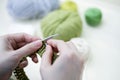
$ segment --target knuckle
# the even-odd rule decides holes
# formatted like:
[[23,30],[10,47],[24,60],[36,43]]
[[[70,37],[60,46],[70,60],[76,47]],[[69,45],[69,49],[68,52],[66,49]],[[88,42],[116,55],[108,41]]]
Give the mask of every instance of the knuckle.
[[74,51],[70,51],[68,55],[67,53],[67,57],[66,55],[67,59],[73,59],[77,57]]
[[25,36],[29,34],[23,32],[24,33],[20,33]]
[[57,43],[66,43],[62,40],[56,40]]
[[80,57],[80,59],[79,59],[81,64],[84,64],[85,61],[84,58]]
[[59,40],[60,43],[66,43],[62,40]]
[[20,34],[25,38],[30,35],[28,34],[23,32],[23,33]]

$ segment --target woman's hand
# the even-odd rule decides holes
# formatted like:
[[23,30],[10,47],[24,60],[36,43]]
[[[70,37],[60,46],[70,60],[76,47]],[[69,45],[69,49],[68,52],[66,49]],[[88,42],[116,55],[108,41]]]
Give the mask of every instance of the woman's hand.
[[[43,55],[41,64],[40,73],[41,71],[42,80],[80,80],[82,74],[84,61],[80,55],[79,55],[77,51],[71,43],[66,43],[62,41],[58,40],[49,40],[47,43],[49,44],[47,45],[45,53]],[[58,52],[60,54],[58,58],[57,58],[53,64],[52,65],[52,60],[53,52]]]
[[19,65],[22,68],[26,66],[28,64],[27,60],[24,61],[20,63],[20,60],[24,57],[28,56],[29,55],[36,64],[38,61],[36,54],[33,54],[37,52],[36,51],[41,47],[42,43],[40,39],[36,37],[34,37],[30,35],[23,33],[19,33],[17,34],[13,34],[2,36],[0,38],[0,80],[8,80],[8,79],[11,75],[12,71]]

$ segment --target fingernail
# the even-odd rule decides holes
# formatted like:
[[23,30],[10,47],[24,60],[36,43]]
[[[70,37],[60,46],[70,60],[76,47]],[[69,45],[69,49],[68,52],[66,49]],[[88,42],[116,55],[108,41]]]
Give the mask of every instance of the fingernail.
[[35,56],[34,61],[36,63],[38,63],[38,60]]
[[23,63],[19,64],[19,67],[22,68],[26,67],[28,63],[26,62],[21,62]]

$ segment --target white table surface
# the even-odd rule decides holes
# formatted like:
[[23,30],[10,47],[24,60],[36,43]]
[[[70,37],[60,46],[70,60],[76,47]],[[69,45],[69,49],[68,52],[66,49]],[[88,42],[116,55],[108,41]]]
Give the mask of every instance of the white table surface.
[[[83,77],[83,80],[120,80],[120,40],[120,7],[117,3],[117,5],[110,3],[94,0],[75,0],[75,2],[77,2],[79,10],[79,12],[83,21],[83,33],[82,37],[86,39],[86,40],[89,44],[91,48],[90,55],[88,61],[87,61]],[[32,35],[36,34],[36,32],[39,26],[39,21],[23,22],[16,21],[11,18],[8,14],[6,8],[6,6],[7,0],[0,0],[0,35],[2,35],[12,33],[24,32],[28,33]],[[103,17],[102,24],[95,28],[91,27],[87,25],[84,19],[84,13],[87,8],[89,8],[90,7],[97,7],[101,9],[103,14]],[[31,80],[41,80],[39,73],[39,71],[40,63],[36,64],[34,64],[29,58],[29,66],[25,68],[25,70],[30,79]],[[41,37],[41,34],[40,35]],[[39,59],[40,61],[40,58]]]

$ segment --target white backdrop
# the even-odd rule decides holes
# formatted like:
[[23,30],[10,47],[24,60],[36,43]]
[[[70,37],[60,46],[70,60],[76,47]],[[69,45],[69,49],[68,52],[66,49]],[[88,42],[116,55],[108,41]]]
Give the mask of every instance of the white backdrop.
[[[120,20],[119,22],[120,16],[120,1],[118,0],[106,0],[104,3],[104,0],[100,1],[96,0],[76,0],[74,1],[78,4],[79,14],[80,14],[83,21],[83,32],[82,37],[86,39],[88,42],[91,48],[90,56],[88,62],[86,63],[85,72],[84,70],[83,80],[120,80],[120,75],[119,77],[120,71],[120,31]],[[6,10],[6,6],[7,0],[0,0],[0,35],[8,34],[9,33],[24,32],[34,35],[38,33],[38,29],[40,21],[22,22],[14,21],[8,14]],[[93,28],[86,24],[86,23],[84,19],[84,13],[87,8],[89,8],[90,7],[97,7],[101,9],[103,14],[103,18],[102,23],[99,27],[95,28]],[[31,80],[41,80],[39,72],[40,63],[36,64],[32,63],[30,59],[29,60],[29,66],[25,68],[25,70],[30,79]],[[39,36],[41,37],[41,33]],[[39,60],[40,62],[40,57]]]

